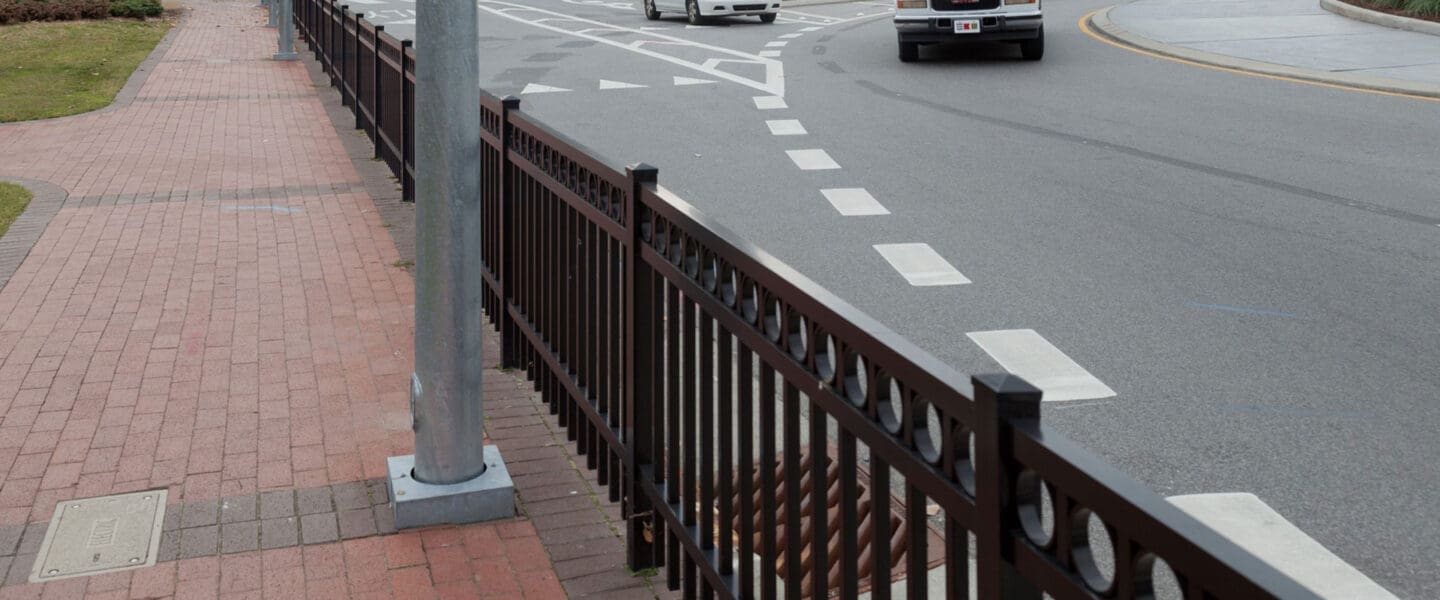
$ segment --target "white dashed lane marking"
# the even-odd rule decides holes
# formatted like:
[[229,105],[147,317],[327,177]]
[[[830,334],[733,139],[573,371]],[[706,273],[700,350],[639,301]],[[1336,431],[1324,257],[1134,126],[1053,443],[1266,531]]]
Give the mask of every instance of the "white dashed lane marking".
[[787,154],[800,170],[817,170],[840,169],[840,165],[833,160],[824,149],[806,149],[804,150],[786,150]]
[[791,34],[786,34],[778,36],[779,39],[793,39],[801,37],[804,34],[798,33],[789,33]]
[[781,56],[781,52],[774,50],[767,50],[763,51],[759,51],[758,55],[765,58],[773,58]]
[[765,110],[786,109],[787,105],[783,97],[775,96],[756,96],[752,98],[758,110]]
[[781,136],[806,135],[807,132],[799,120],[787,119],[785,120],[767,120],[766,124],[772,135]]
[[1346,599],[1397,600],[1395,596],[1330,551],[1253,494],[1245,493],[1220,493],[1174,496],[1166,499],[1176,507],[1322,597],[1334,600]]
[[786,41],[773,41],[765,44],[765,47],[770,48],[774,48],[785,47],[789,43]]
[[972,332],[967,335],[1006,370],[1023,378],[1043,392],[1042,401],[1064,401],[1106,398],[1116,396],[1115,392],[1042,336],[1032,329]]
[[814,32],[823,29],[822,27],[814,26],[803,28],[798,31],[802,32]]
[[709,84],[716,83],[715,81],[711,80],[677,76],[673,76],[673,84],[676,86],[683,86]]
[[873,247],[898,272],[913,286],[922,287],[970,284],[972,282],[927,244],[921,243],[902,243],[900,244],[878,244]]
[[870,216],[887,215],[891,213],[883,206],[866,190],[862,188],[839,188],[837,189],[821,189],[822,193],[835,209],[843,216]]

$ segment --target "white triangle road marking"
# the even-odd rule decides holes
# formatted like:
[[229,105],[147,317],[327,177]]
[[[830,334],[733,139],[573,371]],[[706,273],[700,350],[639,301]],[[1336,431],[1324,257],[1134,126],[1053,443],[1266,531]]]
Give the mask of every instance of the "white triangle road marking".
[[599,82],[599,90],[619,89],[640,88],[646,88],[646,85],[601,79]]
[[676,86],[681,86],[696,85],[716,83],[715,81],[711,80],[677,76],[673,76],[673,84]]
[[552,93],[557,92],[568,92],[573,90],[563,88],[532,83],[530,83],[521,91],[521,95],[528,94]]

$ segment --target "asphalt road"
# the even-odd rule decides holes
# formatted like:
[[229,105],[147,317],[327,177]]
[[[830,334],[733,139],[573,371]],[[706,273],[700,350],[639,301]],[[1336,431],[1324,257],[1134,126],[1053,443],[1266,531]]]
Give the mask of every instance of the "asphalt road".
[[[1011,45],[927,50],[922,64],[900,64],[883,2],[800,7],[772,26],[739,19],[716,27],[688,28],[677,17],[651,23],[626,1],[530,0],[526,5],[481,1],[482,82],[494,94],[521,94],[524,109],[620,164],[643,161],[659,166],[661,183],[965,373],[1000,370],[1002,366],[966,333],[1031,328],[1118,395],[1045,405],[1045,420],[1163,494],[1252,492],[1325,546],[1402,598],[1440,598],[1440,340],[1440,163],[1440,103],[1345,91],[1208,70],[1125,52],[1087,37],[1076,24],[1082,15],[1107,3],[1091,0],[1047,4],[1047,58],[1023,63]],[[913,287],[874,248],[875,244],[926,243],[972,283]],[[819,192],[827,188],[865,188],[889,215],[843,217]],[[407,36],[413,3],[374,5],[388,31]],[[841,168],[801,171],[785,150],[822,148]],[[766,120],[797,119],[806,135],[772,135]],[[783,95],[787,109],[758,110],[753,96]]]

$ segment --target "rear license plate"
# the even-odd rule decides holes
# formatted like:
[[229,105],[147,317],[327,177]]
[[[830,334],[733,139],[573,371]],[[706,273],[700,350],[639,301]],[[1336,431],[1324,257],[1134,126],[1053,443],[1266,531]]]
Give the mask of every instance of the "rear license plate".
[[959,34],[972,34],[981,32],[981,23],[979,19],[957,20],[953,21],[954,33]]

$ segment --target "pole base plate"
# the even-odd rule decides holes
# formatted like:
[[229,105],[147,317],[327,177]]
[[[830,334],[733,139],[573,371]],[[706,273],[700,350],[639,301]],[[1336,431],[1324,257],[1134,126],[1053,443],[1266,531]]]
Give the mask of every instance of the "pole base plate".
[[391,457],[387,458],[389,477],[387,486],[394,511],[396,529],[402,529],[441,524],[457,524],[487,521],[515,517],[514,485],[497,446],[486,444],[484,451],[486,470],[482,475],[460,483],[441,485],[427,484],[413,479],[414,455]]

